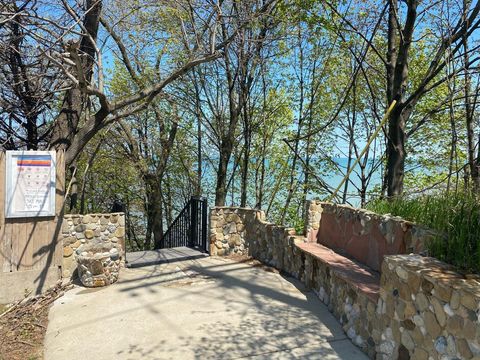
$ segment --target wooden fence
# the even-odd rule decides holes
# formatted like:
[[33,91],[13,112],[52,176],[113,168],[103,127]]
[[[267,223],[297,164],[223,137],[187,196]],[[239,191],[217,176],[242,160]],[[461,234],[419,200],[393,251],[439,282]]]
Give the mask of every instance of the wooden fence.
[[6,303],[21,298],[26,295],[40,293],[61,278],[61,271],[63,251],[61,240],[61,231],[63,212],[65,186],[64,153],[59,151],[57,155],[56,176],[55,216],[49,217],[25,218],[5,218],[6,176],[6,152],[0,152],[0,303]]

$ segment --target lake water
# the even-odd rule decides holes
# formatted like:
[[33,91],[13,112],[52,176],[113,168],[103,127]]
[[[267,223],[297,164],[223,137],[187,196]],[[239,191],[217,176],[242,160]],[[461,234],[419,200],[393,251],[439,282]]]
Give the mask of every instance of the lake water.
[[[337,165],[337,171],[333,170],[326,175],[321,176],[321,179],[327,184],[332,192],[342,181],[347,171],[348,158],[334,158],[333,160]],[[348,203],[354,206],[360,206],[360,197],[357,188],[361,188],[361,180],[359,176],[361,170],[359,165],[357,165],[349,177],[349,182],[347,200]],[[208,198],[210,204],[214,204],[214,193],[216,176],[215,175],[215,170],[211,167],[204,169],[203,185],[204,189],[209,189],[209,194]],[[367,191],[372,191],[377,188],[379,189],[382,183],[381,174],[381,169],[379,166],[369,180]],[[310,193],[308,196],[309,199],[316,198],[325,199],[327,196],[327,192],[322,193]],[[367,174],[376,163],[372,161],[368,163],[365,171]],[[239,194],[235,194],[233,203],[237,205],[240,203]],[[338,193],[340,199],[343,195],[344,185],[343,184]],[[231,193],[228,194],[227,201],[227,205],[232,203]],[[312,176],[311,178],[312,184],[316,181]],[[238,186],[239,176],[236,180],[236,186]],[[320,177],[320,173],[315,175]],[[354,160],[352,160],[353,165]]]

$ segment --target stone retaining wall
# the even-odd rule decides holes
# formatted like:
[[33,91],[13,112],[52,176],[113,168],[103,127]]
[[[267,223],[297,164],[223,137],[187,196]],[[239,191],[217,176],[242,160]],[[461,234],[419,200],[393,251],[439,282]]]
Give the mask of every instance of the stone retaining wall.
[[77,265],[75,252],[83,245],[100,245],[108,251],[115,249],[119,252],[121,260],[124,260],[125,240],[125,218],[124,213],[113,213],[109,214],[89,214],[85,215],[73,214],[66,214],[63,219],[61,239],[63,242],[63,265],[62,267],[63,277],[68,278],[74,276]]
[[325,262],[309,254],[305,254],[305,266],[304,281],[308,288],[312,289],[318,297],[328,308],[338,320],[341,324],[343,329],[352,342],[359,347],[372,358],[374,358],[376,351],[375,347],[376,343],[372,336],[373,322],[376,306],[377,296],[372,296],[358,289],[355,282],[343,276],[341,271],[335,271]]
[[400,218],[387,215],[380,215],[364,209],[359,209],[344,205],[337,205],[313,200],[307,202],[306,236],[308,241],[320,243],[346,256],[351,257],[377,271],[381,268],[382,260],[385,255],[412,253],[421,253],[425,251],[425,243],[435,235],[433,231]]
[[402,358],[425,359],[480,359],[480,276],[464,276],[457,273],[449,266],[435,259],[416,255],[386,256],[382,266],[381,289],[377,315],[377,326],[373,331],[376,338],[381,338],[376,350],[382,359]]
[[[218,207],[211,210],[211,227],[210,231],[211,255],[247,254],[299,279],[312,289],[341,323],[348,337],[372,358],[383,359],[480,359],[480,277],[471,276],[467,279],[451,270],[448,266],[434,259],[415,255],[393,255],[384,257],[378,293],[373,295],[361,289],[345,275],[346,271],[333,269],[327,262],[303,249],[309,244],[308,238],[296,235],[293,229],[268,223],[262,211],[229,207]],[[325,213],[333,210],[329,207],[316,202],[319,207],[309,208],[309,219],[306,223],[306,236],[310,236],[328,223],[321,221]],[[363,211],[360,215],[353,213],[353,218],[360,222],[368,213]],[[405,233],[415,233],[413,224],[409,224]],[[389,229],[394,225],[386,225],[387,231],[384,236],[390,239]],[[342,209],[340,218],[346,215]]]
[[254,210],[240,208],[216,207],[210,211],[210,255],[246,254],[248,246],[245,241],[246,235],[246,224],[250,230],[251,232],[253,228],[253,223],[256,216],[262,216],[261,213]]
[[302,239],[295,236],[295,229],[276,225],[265,221],[265,215],[263,211],[253,209],[229,207],[213,207],[210,213],[210,255],[224,255],[237,254],[250,255],[268,264],[284,270],[293,275],[299,277],[303,272],[301,256],[301,251],[295,248],[294,243]]

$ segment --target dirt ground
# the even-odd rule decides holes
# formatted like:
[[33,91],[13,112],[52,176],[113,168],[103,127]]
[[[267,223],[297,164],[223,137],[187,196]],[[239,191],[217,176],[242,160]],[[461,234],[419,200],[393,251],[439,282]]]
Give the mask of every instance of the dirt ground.
[[0,360],[39,360],[43,359],[43,344],[48,321],[48,313],[52,302],[64,294],[65,287],[60,284],[58,284],[43,295],[24,299],[23,301],[12,304],[10,306],[0,305]]

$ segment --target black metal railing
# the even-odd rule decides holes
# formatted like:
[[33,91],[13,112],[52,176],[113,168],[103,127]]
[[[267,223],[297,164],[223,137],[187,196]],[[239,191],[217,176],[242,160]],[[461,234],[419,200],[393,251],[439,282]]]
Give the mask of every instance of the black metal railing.
[[208,210],[206,198],[202,198],[192,197],[178,215],[163,235],[162,244],[161,248],[169,248],[186,246],[197,249],[204,252],[208,252],[207,239],[207,212]]

